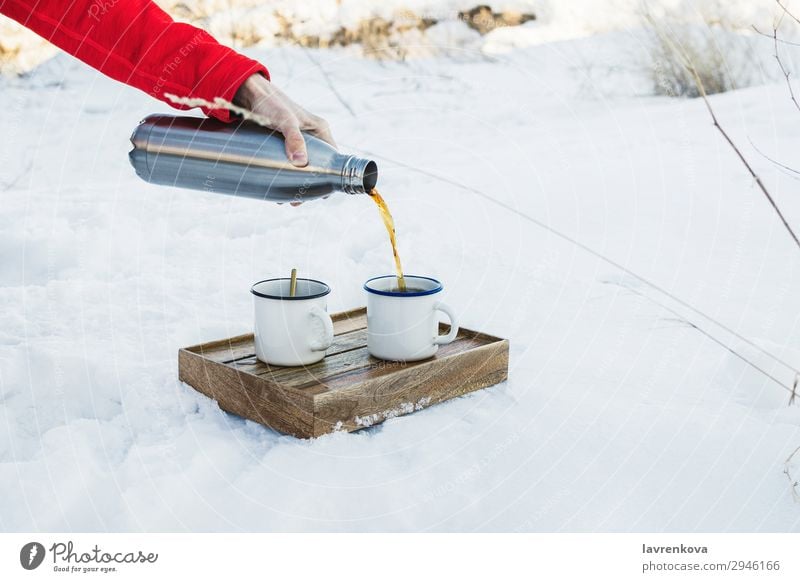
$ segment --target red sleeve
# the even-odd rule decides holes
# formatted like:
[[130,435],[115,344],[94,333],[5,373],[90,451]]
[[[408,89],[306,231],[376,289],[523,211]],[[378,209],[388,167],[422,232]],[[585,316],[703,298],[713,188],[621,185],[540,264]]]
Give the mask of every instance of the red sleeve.
[[[0,11],[72,55],[112,78],[137,88],[174,106],[164,97],[164,93],[211,100],[219,96],[231,102],[241,84],[254,73],[269,74],[264,66],[220,44],[208,33],[190,25],[174,22],[170,16],[150,0],[0,0]],[[208,114],[224,121],[231,121],[228,110],[203,110]]]

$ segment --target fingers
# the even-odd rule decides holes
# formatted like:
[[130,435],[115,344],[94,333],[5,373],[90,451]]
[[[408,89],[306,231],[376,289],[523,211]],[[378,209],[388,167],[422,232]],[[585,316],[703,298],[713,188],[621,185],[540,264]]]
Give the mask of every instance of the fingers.
[[[253,112],[270,120],[267,126],[275,129],[284,135],[286,154],[290,162],[297,167],[302,167],[308,165],[308,157],[307,148],[301,130],[307,131],[316,137],[336,147],[329,125],[325,120],[304,110],[268,81],[260,77],[253,80],[256,85],[254,90],[250,85],[250,78],[241,98],[241,103],[251,103]],[[258,98],[251,96],[247,91],[257,91]]]
[[322,118],[314,115],[309,114],[307,122],[304,126],[304,130],[328,143],[334,147],[337,147],[331,131],[328,122]]
[[300,167],[307,165],[308,161],[307,151],[305,141],[297,123],[295,122],[282,126],[279,130],[284,136],[286,153],[287,157],[293,165]]

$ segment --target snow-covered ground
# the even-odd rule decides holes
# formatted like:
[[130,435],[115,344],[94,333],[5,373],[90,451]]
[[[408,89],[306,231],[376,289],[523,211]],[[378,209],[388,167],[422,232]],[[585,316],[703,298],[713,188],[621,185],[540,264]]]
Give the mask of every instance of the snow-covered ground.
[[[394,211],[406,271],[439,277],[467,326],[511,338],[512,354],[509,382],[363,431],[300,441],[221,412],[216,404],[177,380],[177,348],[246,332],[251,328],[251,282],[298,269],[333,285],[329,307],[333,312],[364,304],[361,282],[392,270],[388,242],[373,203],[344,195],[296,208],[146,185],[135,176],[127,161],[128,136],[140,117],[168,108],[61,55],[22,79],[0,79],[1,150],[0,279],[0,525],[3,530],[224,530],[799,531],[800,503],[794,502],[783,462],[800,443],[800,405],[786,405],[800,359],[800,271],[797,250],[752,181],[715,130],[701,101],[651,97],[651,82],[632,56],[644,51],[637,38],[624,32],[527,48],[494,58],[477,53],[399,63],[364,60],[341,51],[306,51],[288,47],[250,52],[270,66],[274,80],[313,111],[328,118],[343,149],[371,153],[381,162],[381,189]],[[800,227],[799,183],[753,150],[799,167],[800,118],[781,83],[714,96],[714,108],[796,227]],[[728,327],[729,331],[572,244],[466,188],[429,176],[430,172],[463,183],[619,262]]]

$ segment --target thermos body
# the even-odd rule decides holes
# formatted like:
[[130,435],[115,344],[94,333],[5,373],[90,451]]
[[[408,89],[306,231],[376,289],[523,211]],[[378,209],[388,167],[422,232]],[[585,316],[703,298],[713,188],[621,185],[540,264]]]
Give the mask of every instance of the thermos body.
[[352,194],[369,193],[377,182],[377,165],[373,161],[344,154],[318,138],[305,134],[309,164],[301,168],[291,165],[286,156],[283,136],[251,122],[227,124],[217,120],[182,116],[152,115],[142,120],[130,138],[133,145],[129,158],[138,175],[147,182],[164,185],[280,202],[302,201],[318,198],[336,191]]

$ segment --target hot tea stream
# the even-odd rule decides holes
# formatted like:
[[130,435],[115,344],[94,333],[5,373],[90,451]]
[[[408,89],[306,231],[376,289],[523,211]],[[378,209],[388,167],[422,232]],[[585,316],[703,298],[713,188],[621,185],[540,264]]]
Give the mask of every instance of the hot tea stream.
[[398,291],[402,292],[406,292],[407,288],[403,274],[402,263],[398,252],[396,234],[393,217],[385,201],[380,194],[377,188],[372,188],[369,194],[378,207],[379,210],[390,239],[397,278]]

